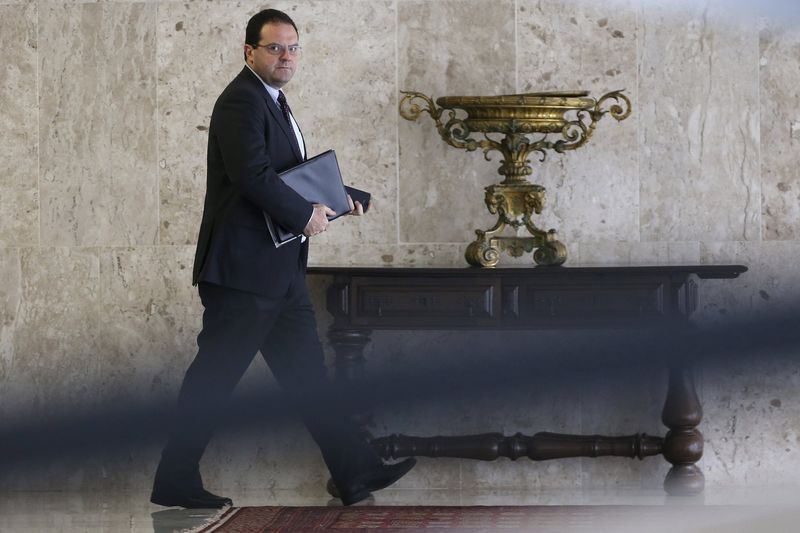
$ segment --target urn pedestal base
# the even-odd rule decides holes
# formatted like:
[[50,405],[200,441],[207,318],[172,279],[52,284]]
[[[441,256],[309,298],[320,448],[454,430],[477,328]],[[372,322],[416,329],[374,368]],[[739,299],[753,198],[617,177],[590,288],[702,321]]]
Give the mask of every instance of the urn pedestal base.
[[[567,257],[566,247],[558,241],[556,230],[545,231],[538,228],[531,219],[534,214],[540,214],[544,204],[545,188],[522,179],[516,179],[486,187],[485,202],[490,213],[498,215],[497,223],[489,230],[476,230],[477,239],[468,246],[464,257],[470,265],[480,267],[494,267],[499,263],[501,250],[514,257],[520,257],[525,254],[533,252],[533,260],[540,266],[557,266],[563,264]],[[517,235],[501,236],[507,226],[515,231]],[[519,235],[525,231],[530,235]]]

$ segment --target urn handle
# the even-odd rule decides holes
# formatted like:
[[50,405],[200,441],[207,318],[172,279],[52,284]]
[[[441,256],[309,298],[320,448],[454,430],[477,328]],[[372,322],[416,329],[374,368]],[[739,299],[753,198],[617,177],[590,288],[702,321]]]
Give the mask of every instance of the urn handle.
[[[456,148],[473,151],[479,148],[486,148],[488,141],[479,141],[469,138],[471,133],[465,121],[457,117],[456,113],[453,109],[449,109],[449,118],[445,124],[441,119],[445,109],[436,105],[431,98],[421,93],[412,91],[400,91],[405,96],[400,100],[399,111],[401,116],[410,121],[416,121],[423,112],[427,113],[434,119],[438,133],[446,143]],[[425,108],[413,101],[418,99],[423,101]]]

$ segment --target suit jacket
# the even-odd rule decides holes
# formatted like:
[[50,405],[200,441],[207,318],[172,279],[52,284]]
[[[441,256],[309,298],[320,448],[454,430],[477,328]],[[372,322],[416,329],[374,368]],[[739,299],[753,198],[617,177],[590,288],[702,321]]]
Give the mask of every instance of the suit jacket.
[[301,243],[299,238],[276,249],[269,233],[263,215],[266,211],[275,221],[294,233],[301,233],[311,217],[313,206],[279,179],[278,173],[301,162],[302,156],[295,142],[293,132],[260,80],[252,71],[244,67],[217,99],[210,122],[207,161],[207,188],[193,271],[193,284],[202,281],[270,297],[284,296],[298,269],[305,269],[308,241]]

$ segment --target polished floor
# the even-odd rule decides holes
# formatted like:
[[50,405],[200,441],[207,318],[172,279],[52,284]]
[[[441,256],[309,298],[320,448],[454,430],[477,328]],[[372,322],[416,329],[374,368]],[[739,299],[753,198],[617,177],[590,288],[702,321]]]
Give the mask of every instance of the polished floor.
[[[749,489],[708,490],[700,499],[667,498],[661,491],[580,491],[562,490],[537,492],[517,491],[480,491],[384,490],[367,504],[384,505],[587,505],[586,523],[579,528],[564,529],[565,533],[597,531],[677,532],[794,533],[800,530],[800,492],[797,488]],[[0,492],[0,533],[50,532],[69,533],[172,533],[200,526],[212,517],[216,511],[168,509],[150,504],[145,494],[104,493]],[[323,493],[314,501],[305,498],[301,501],[290,492],[273,491],[268,493],[230,494],[238,506],[271,505],[337,505],[338,501],[332,500]],[[610,523],[607,511],[592,521],[592,506],[637,506],[633,508],[621,508]],[[664,512],[653,513],[653,506],[665,506]]]

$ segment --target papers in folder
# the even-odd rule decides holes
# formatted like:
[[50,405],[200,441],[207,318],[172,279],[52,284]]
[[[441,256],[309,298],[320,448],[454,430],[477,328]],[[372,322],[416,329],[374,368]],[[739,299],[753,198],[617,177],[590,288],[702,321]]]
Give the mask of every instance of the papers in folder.
[[[293,189],[311,203],[325,204],[337,214],[329,219],[330,221],[350,212],[350,205],[347,198],[348,194],[344,185],[334,150],[329,150],[279,174],[282,181]],[[277,248],[301,236],[291,233],[273,221],[268,214],[263,213],[271,236]]]

